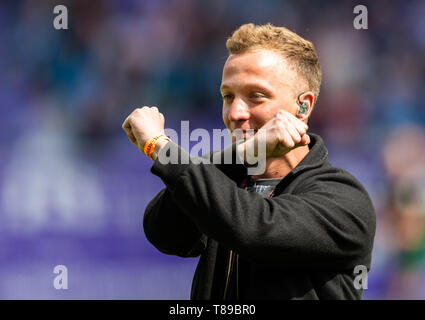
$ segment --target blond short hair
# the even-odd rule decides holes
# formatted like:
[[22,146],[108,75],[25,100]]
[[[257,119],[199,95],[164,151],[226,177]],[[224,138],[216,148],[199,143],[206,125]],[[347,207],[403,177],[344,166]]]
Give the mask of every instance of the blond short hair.
[[226,40],[226,47],[230,54],[238,54],[257,49],[268,49],[279,53],[291,63],[300,76],[306,80],[310,90],[313,92],[316,102],[319,95],[322,75],[320,64],[314,45],[310,41],[306,40],[295,33],[284,27],[278,27],[271,24],[261,25],[256,25],[249,23],[241,26],[233,32],[232,36]]

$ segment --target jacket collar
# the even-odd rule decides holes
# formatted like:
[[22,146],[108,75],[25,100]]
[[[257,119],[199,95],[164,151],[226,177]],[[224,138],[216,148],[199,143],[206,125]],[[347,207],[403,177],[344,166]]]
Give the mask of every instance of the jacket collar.
[[328,158],[328,151],[324,144],[323,139],[318,135],[313,133],[309,133],[311,141],[309,145],[309,151],[302,161],[290,172],[294,173],[298,173],[297,172],[322,166],[326,162]]

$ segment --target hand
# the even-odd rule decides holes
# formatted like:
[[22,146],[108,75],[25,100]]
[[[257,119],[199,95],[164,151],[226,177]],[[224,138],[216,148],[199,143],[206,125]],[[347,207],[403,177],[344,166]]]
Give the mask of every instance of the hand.
[[[273,118],[263,125],[257,133],[238,146],[238,152],[240,155],[245,154],[244,159],[248,153],[249,154],[258,157],[258,146],[261,144],[265,144],[266,158],[276,157],[280,157],[292,150],[300,146],[304,146],[310,144],[310,138],[307,133],[308,126],[304,122],[288,112],[280,109]],[[254,152],[245,152],[248,150],[252,150],[253,147]]]
[[266,151],[267,157],[280,157],[296,147],[307,145],[310,143],[310,137],[306,134],[308,127],[304,122],[285,110],[279,110],[274,117],[267,122],[261,129],[266,131]]
[[154,107],[148,107],[144,106],[143,108],[138,108],[133,111],[125,120],[122,126],[123,129],[126,133],[131,142],[134,144],[144,153],[143,149],[146,142],[151,138],[158,134],[165,134],[164,127],[165,120],[163,114],[159,112],[158,108]]

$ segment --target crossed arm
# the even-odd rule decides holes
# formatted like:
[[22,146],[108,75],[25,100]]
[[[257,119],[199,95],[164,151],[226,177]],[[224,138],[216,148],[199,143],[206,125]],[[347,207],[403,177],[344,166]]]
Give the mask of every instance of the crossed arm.
[[274,262],[296,267],[319,267],[349,268],[358,263],[370,252],[373,241],[375,226],[373,207],[364,189],[346,173],[334,168],[324,169],[313,178],[306,176],[291,193],[282,194],[270,199],[264,199],[258,194],[249,192],[238,187],[237,178],[233,177],[224,169],[211,164],[164,165],[156,161],[151,171],[160,177],[167,187],[150,202],[145,212],[144,225],[147,237],[158,249],[164,252],[181,256],[197,256],[205,247],[205,237],[210,237],[248,259],[261,263]]

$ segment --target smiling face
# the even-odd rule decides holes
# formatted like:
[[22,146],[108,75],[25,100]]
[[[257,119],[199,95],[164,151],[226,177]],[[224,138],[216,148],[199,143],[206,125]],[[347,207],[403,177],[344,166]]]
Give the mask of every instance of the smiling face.
[[223,68],[222,83],[220,88],[223,99],[223,107],[222,112],[223,120],[227,128],[232,132],[236,129],[246,130],[251,129],[258,130],[281,109],[283,109],[295,115],[298,110],[297,100],[297,96],[305,85],[283,57],[274,51],[263,49],[254,51],[250,51],[239,54],[231,54],[228,58]]

